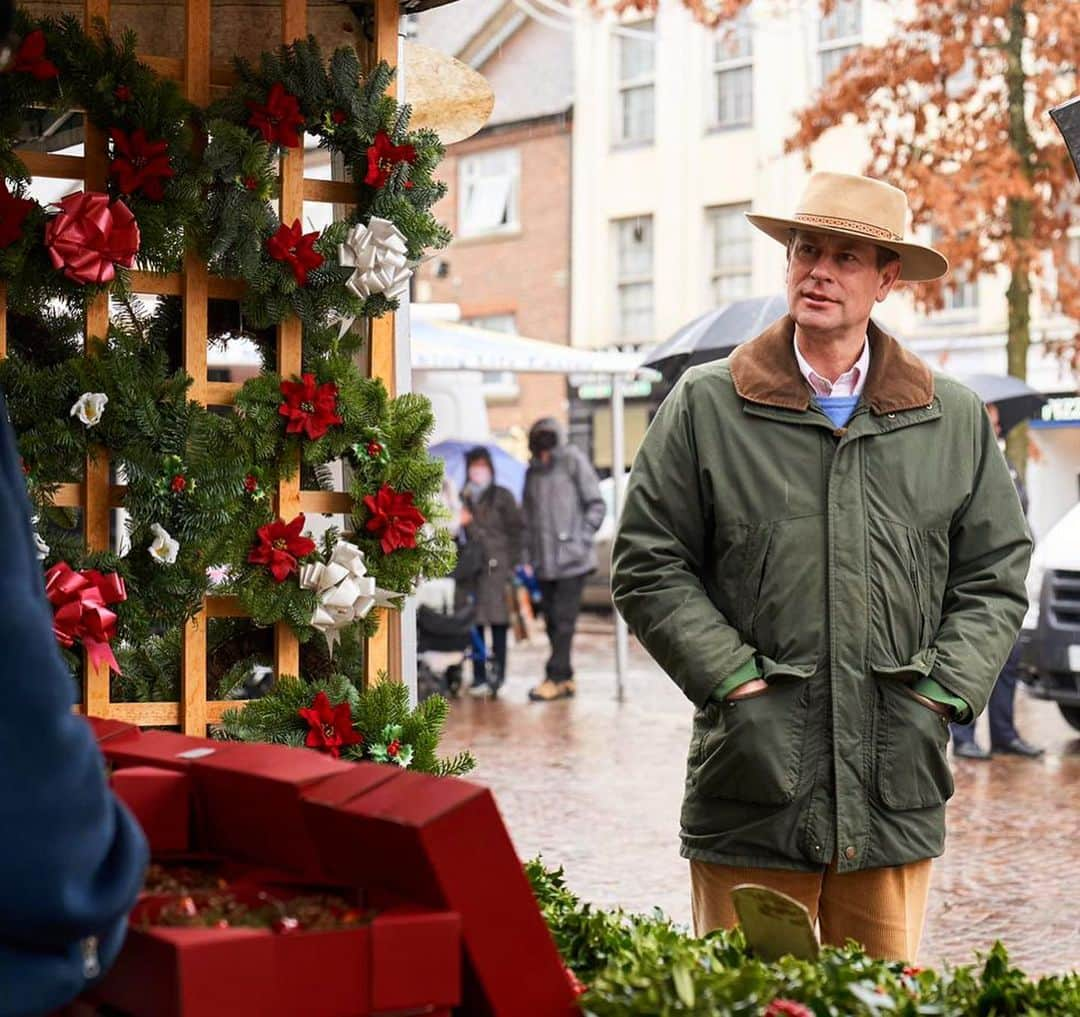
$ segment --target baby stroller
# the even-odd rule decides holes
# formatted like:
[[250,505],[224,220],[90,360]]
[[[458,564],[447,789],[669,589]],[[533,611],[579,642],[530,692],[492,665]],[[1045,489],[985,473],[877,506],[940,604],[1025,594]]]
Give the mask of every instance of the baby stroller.
[[435,693],[457,698],[462,685],[464,661],[470,657],[473,650],[472,632],[475,622],[475,607],[471,602],[454,609],[453,580],[438,580],[423,584],[418,594],[417,621],[417,668],[418,700],[422,701]]

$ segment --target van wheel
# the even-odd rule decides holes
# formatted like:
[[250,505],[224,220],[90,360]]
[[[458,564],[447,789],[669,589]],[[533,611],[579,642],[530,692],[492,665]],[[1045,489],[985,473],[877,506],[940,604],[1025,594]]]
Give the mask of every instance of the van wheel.
[[1075,729],[1080,731],[1080,707],[1074,706],[1070,706],[1059,703],[1058,706],[1061,713],[1065,720]]

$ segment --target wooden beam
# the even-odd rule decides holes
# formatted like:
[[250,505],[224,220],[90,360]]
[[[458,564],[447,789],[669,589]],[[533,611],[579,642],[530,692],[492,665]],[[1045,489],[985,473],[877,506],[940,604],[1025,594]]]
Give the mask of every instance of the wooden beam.
[[323,180],[310,178],[305,178],[303,192],[305,200],[312,202],[340,204],[352,207],[356,205],[357,199],[356,185],[350,181]]
[[204,389],[204,401],[207,406],[230,406],[236,403],[236,398],[242,387],[242,383],[232,382],[206,382]]
[[353,508],[353,501],[351,495],[343,492],[319,491],[301,491],[299,495],[299,508],[306,513],[340,514],[351,515]]
[[63,179],[82,180],[85,175],[85,162],[84,157],[53,154],[31,150],[16,149],[16,154],[32,176],[55,179]]

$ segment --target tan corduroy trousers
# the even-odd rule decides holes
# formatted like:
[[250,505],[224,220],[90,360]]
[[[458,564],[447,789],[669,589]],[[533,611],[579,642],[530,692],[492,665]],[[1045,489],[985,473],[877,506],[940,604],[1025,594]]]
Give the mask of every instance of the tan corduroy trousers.
[[822,943],[841,946],[849,938],[863,944],[868,954],[876,958],[914,963],[921,938],[928,898],[931,864],[929,859],[908,864],[839,874],[833,865],[823,872],[803,872],[787,870],[725,866],[694,860],[690,861],[692,913],[695,934],[701,936],[717,928],[730,928],[738,923],[730,895],[733,887],[745,883],[759,884],[793,897],[808,909],[812,922],[818,924]]

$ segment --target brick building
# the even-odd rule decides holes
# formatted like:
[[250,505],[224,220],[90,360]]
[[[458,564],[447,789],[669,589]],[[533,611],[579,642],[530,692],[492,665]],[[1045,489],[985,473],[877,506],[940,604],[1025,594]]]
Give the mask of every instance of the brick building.
[[[457,304],[464,323],[566,345],[570,337],[571,154],[573,49],[571,36],[526,17],[513,3],[502,0],[463,0],[451,7],[410,17],[410,33],[417,42],[448,53],[482,73],[492,85],[496,99],[493,115],[481,133],[450,147],[438,174],[448,185],[448,194],[433,212],[453,230],[454,242],[416,271],[414,301]],[[564,376],[502,372],[483,376],[491,432],[522,451],[524,431],[541,415],[567,419],[567,390]]]

